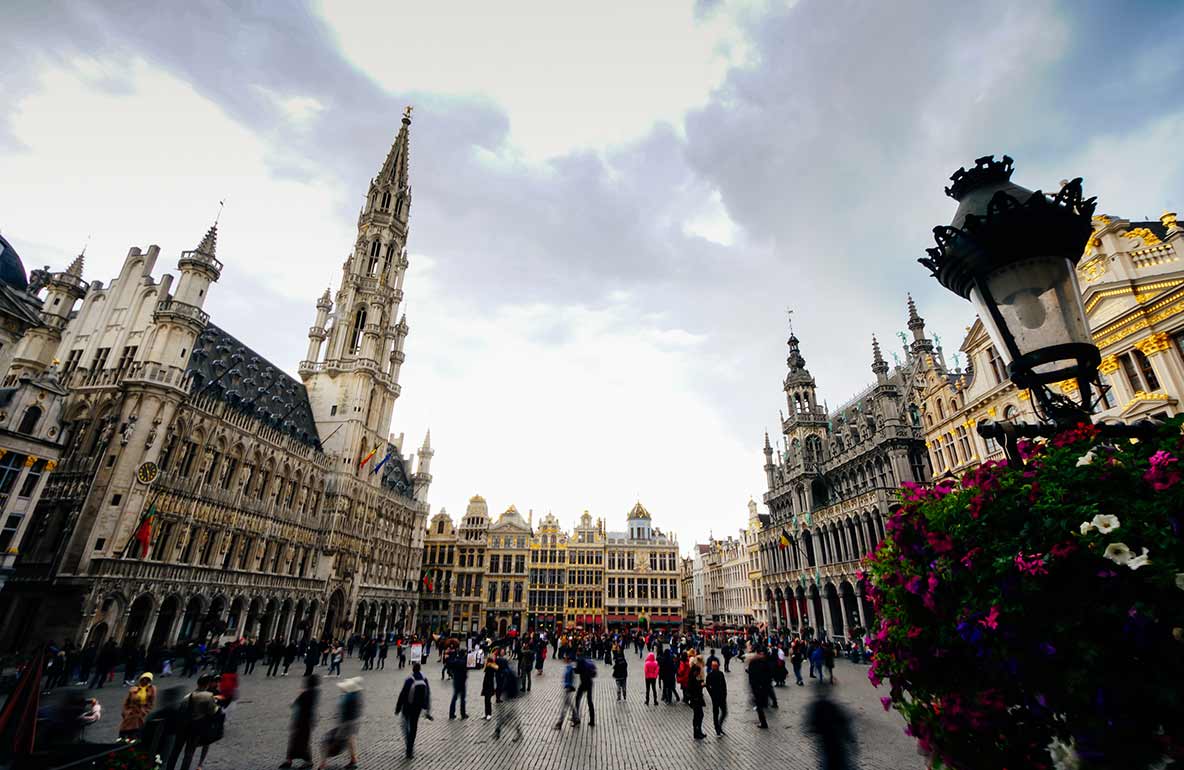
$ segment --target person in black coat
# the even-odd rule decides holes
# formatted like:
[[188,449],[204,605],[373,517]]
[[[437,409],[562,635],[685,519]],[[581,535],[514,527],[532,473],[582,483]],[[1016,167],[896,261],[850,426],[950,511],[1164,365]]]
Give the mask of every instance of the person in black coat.
[[721,737],[725,734],[723,730],[723,724],[727,716],[727,687],[725,675],[720,669],[718,659],[712,659],[709,665],[709,671],[706,677],[706,689],[712,700],[713,714],[713,723],[717,737]]
[[312,676],[315,668],[321,659],[321,651],[319,645],[314,644],[310,644],[304,658],[305,668],[304,676],[308,677]]
[[748,676],[754,704],[757,711],[760,728],[764,729],[768,728],[765,712],[772,687],[772,671],[766,654],[763,649],[758,649],[748,656]]
[[481,693],[484,699],[485,709],[484,719],[487,721],[492,719],[492,700],[497,692],[497,676],[498,668],[496,655],[496,649],[486,660],[484,668],[484,675]]
[[430,690],[428,682],[421,672],[421,661],[412,661],[412,673],[405,681],[396,704],[395,713],[403,715],[407,758],[412,758],[414,753],[414,744],[417,733],[418,721],[421,714],[431,721],[430,706]]
[[685,702],[693,708],[693,736],[695,740],[703,740],[706,736],[702,729],[705,702],[703,695],[703,686],[700,679],[701,670],[697,664],[691,666],[686,687],[684,691]]
[[319,677],[312,675],[305,679],[304,688],[293,703],[293,710],[290,736],[287,749],[285,762],[280,765],[281,768],[292,768],[294,760],[302,760],[312,765],[311,737],[315,721],[317,704],[319,697]]
[[467,661],[467,654],[463,649],[453,648],[445,662],[451,676],[453,688],[453,694],[450,704],[449,719],[456,719],[456,704],[459,699],[461,719],[467,719],[466,702],[466,689],[468,672]]

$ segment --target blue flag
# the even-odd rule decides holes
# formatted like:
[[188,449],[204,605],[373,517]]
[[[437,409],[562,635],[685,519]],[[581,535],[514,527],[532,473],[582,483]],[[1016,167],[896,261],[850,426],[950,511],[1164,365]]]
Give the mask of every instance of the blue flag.
[[372,474],[378,473],[383,466],[392,456],[393,452],[388,452],[381,461],[374,466],[372,470]]

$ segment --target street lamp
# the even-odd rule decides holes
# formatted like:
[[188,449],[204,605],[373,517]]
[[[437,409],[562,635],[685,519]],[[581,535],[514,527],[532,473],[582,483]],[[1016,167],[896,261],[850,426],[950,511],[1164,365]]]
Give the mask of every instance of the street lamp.
[[[1033,392],[1038,415],[1045,425],[1017,425],[983,422],[977,427],[980,435],[1002,441],[1012,456],[1017,436],[1046,436],[1080,423],[1088,423],[1093,409],[1093,389],[1102,387],[1098,379],[1099,351],[1092,339],[1075,270],[1091,235],[1095,198],[1084,199],[1080,177],[1064,184],[1056,195],[1030,191],[1012,182],[1013,160],[1006,155],[998,162],[992,155],[979,158],[973,168],[955,171],[945,192],[960,203],[950,225],[934,227],[936,246],[927,250],[928,257],[919,260],[944,287],[973,302],[1015,385]],[[1076,401],[1049,388],[1050,384],[1074,379],[1081,397]],[[1150,424],[1128,426],[1102,426],[1109,435],[1142,435]]]

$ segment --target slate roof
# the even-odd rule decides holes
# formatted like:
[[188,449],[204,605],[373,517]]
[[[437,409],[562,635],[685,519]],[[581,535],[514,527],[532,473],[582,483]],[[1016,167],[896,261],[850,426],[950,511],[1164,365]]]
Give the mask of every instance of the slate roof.
[[199,336],[191,353],[187,370],[193,378],[193,393],[210,384],[206,394],[215,396],[241,412],[284,432],[319,451],[321,444],[305,386],[287,374],[216,325],[209,323]]
[[0,234],[0,282],[24,292],[28,286],[27,275],[22,262],[14,247]]

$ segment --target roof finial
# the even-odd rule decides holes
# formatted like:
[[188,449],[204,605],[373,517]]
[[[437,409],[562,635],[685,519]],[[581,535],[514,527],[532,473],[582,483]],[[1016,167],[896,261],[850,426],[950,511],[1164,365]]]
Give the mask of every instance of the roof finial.
[[216,228],[219,222],[221,214],[223,211],[225,202],[225,198],[219,201],[219,207],[213,225]]
[[403,121],[409,123],[412,116],[413,106],[408,104],[405,108],[403,115]]
[[91,237],[91,234],[88,233],[83,246],[78,256],[80,257],[84,257]]
[[787,307],[786,309],[788,326],[791,338],[794,335],[792,320],[793,310]]

